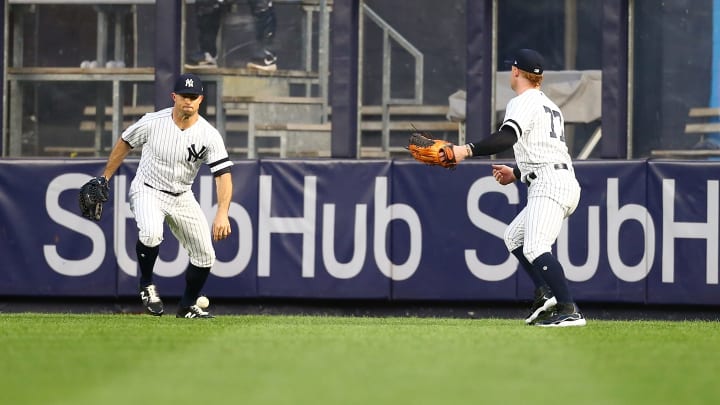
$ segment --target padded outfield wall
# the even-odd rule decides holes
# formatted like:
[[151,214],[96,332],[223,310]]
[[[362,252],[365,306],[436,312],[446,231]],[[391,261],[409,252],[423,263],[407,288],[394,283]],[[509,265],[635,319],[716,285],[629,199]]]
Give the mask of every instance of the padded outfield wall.
[[[412,161],[298,160],[237,160],[233,173],[234,189],[230,215],[234,233],[229,239],[215,244],[218,258],[204,291],[207,296],[229,298],[260,297],[327,299],[493,301],[525,300],[531,293],[531,284],[501,240],[505,226],[524,205],[527,189],[522,183],[502,187],[493,180],[488,160],[464,162],[455,172],[428,167]],[[720,187],[718,162],[637,161],[584,161],[574,163],[584,192],[577,211],[565,224],[554,250],[564,267],[580,302],[720,305],[718,265]],[[137,292],[136,230],[126,197],[137,162],[128,160],[111,181],[112,195],[99,224],[79,216],[77,188],[104,168],[104,160],[4,160],[0,162],[0,254],[4,260],[0,272],[0,295],[31,297],[133,297]],[[189,259],[167,228],[156,269],[156,282],[165,296],[180,296],[184,283],[183,273]],[[205,169],[192,188],[211,222],[215,208],[214,181]]]

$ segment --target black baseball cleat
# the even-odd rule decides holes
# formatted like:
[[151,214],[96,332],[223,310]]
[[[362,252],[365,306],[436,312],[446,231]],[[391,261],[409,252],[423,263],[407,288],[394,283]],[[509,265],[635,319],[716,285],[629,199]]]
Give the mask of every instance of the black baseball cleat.
[[536,321],[534,325],[542,327],[557,327],[580,326],[586,326],[586,320],[575,303],[564,304],[564,302],[556,305],[550,316]]
[[196,305],[191,305],[193,306],[183,308],[179,308],[176,317],[179,318],[215,318],[210,313],[203,310]]
[[557,304],[557,300],[556,299],[548,287],[543,286],[535,289],[535,299],[530,309],[530,313],[525,320],[525,324],[533,324],[537,320],[540,315],[549,310]]
[[163,314],[164,310],[163,304],[161,299],[154,284],[150,284],[150,285],[140,288],[140,297],[144,306],[149,314],[156,316],[160,316]]

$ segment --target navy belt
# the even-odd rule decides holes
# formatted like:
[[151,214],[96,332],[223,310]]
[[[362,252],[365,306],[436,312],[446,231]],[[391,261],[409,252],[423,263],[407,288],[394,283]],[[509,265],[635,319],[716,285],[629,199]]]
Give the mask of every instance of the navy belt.
[[150,188],[175,197],[179,196],[183,194],[183,192],[179,193],[172,192],[164,190],[157,189],[154,187],[153,187],[147,183],[144,183],[144,185]]
[[[526,184],[528,184],[529,185],[531,180],[535,180],[538,176],[535,172],[530,172],[526,177]],[[568,170],[568,165],[564,163],[558,163],[560,164],[555,164],[554,163],[553,168],[557,170]]]

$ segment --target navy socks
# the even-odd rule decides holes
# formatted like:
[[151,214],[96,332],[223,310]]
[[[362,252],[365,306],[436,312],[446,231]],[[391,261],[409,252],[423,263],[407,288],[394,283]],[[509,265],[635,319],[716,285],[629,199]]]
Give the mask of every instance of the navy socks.
[[534,284],[536,289],[543,287],[549,287],[546,282],[541,275],[526,258],[523,252],[523,246],[517,248],[511,252],[518,260],[523,268],[530,277]]
[[210,272],[210,267],[199,267],[189,263],[185,276],[186,278],[186,287],[179,305],[182,308],[186,308],[195,305],[197,298],[205,283]]
[[558,260],[549,253],[544,253],[533,261],[533,271],[541,275],[544,280],[546,281],[559,303],[572,303],[574,302],[569,290],[566,278],[562,266]]
[[136,250],[140,273],[140,288],[145,287],[153,283],[153,268],[159,253],[159,245],[154,247],[147,247],[138,240],[136,244]]

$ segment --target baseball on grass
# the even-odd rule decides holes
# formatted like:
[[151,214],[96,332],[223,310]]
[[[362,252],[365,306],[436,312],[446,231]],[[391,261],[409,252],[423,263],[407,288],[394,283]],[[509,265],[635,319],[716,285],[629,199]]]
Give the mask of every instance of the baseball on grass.
[[205,296],[199,296],[196,301],[196,305],[202,309],[205,309],[209,307],[209,299]]

